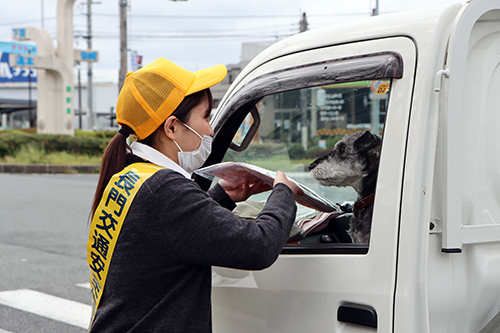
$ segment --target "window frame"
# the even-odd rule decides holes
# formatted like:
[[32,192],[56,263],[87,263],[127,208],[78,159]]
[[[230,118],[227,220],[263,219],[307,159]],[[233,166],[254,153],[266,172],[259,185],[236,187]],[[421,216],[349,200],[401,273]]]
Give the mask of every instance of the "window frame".
[[255,103],[266,96],[289,91],[313,87],[366,80],[395,79],[401,79],[403,74],[403,58],[398,52],[377,52],[372,53],[312,63],[278,70],[256,77],[243,86],[232,98],[235,102],[222,112],[217,113],[213,121],[214,136],[218,136],[220,130],[234,114],[242,112],[246,114],[244,106]]
[[[211,123],[214,130],[213,145],[214,149],[204,165],[207,166],[218,163],[222,160],[240,125],[246,116],[259,100],[266,96],[283,92],[317,86],[365,80],[398,79],[402,78],[403,72],[403,57],[397,52],[387,51],[389,52],[378,52],[317,62],[286,68],[256,77],[247,83],[231,98],[234,102],[216,113]],[[210,188],[210,181],[201,177],[194,176],[196,180],[202,188],[206,189]]]
[[[233,138],[244,119],[261,99],[268,96],[289,91],[335,84],[366,80],[401,79],[403,75],[403,58],[398,52],[378,52],[311,63],[270,72],[259,76],[249,81],[232,96],[234,103],[227,105],[223,110],[218,111],[212,121],[214,133],[213,150],[205,165],[206,166],[220,162],[231,145]],[[345,254],[364,255],[368,253],[369,248],[368,244],[330,243],[326,244],[287,244],[280,253],[284,255],[309,254]],[[194,178],[202,188],[207,189],[212,185],[210,180],[195,175]]]

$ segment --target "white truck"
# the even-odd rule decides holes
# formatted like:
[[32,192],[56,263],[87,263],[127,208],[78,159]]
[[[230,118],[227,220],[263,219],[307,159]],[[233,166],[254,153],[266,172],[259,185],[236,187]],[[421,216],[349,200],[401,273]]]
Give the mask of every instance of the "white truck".
[[[344,222],[332,220],[326,230],[310,235],[298,243],[287,244],[276,262],[268,269],[251,272],[215,267],[213,275],[213,326],[216,333],[253,332],[416,332],[500,332],[500,0],[474,0],[468,2],[379,16],[301,33],[278,42],[259,54],[238,76],[222,100],[212,121],[215,132],[212,155],[206,165],[226,161],[242,161],[274,170],[278,169],[336,203],[356,200],[355,192],[347,188],[322,187],[310,178],[306,165],[319,156],[325,155],[342,135],[367,130],[383,136],[369,244],[352,244],[334,229]],[[310,210],[300,206],[298,217],[311,215]],[[320,237],[329,233],[338,235],[334,241]],[[197,179],[202,186],[209,187],[210,181]],[[260,203],[266,197],[256,197],[254,201]]]

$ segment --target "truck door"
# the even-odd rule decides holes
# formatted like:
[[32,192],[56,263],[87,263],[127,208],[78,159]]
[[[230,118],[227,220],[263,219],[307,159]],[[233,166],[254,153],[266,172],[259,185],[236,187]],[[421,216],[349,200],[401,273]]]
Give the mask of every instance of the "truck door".
[[[307,167],[314,159],[327,154],[343,135],[367,130],[383,138],[369,244],[352,244],[345,231],[332,230],[346,222],[341,219],[334,225],[330,222],[326,231],[311,234],[300,242],[287,244],[274,265],[265,270],[250,272],[215,267],[213,275],[213,319],[215,332],[388,332],[393,330],[393,319],[400,209],[405,148],[417,55],[414,41],[405,37],[392,37],[306,50],[282,56],[255,66],[231,90],[222,102],[212,122],[215,133],[212,154],[207,164],[225,161],[241,161],[273,170],[282,170],[290,177],[306,185],[330,200],[341,204],[355,201],[358,194],[351,188],[323,187],[311,178]],[[316,212],[300,206],[296,219],[313,216]],[[250,198],[257,207],[265,201],[268,193]]]
[[[436,97],[440,107],[430,111],[440,116],[438,124],[435,167],[427,171],[414,169],[406,173],[403,195],[406,201],[412,202],[428,200],[431,204],[405,205],[401,213],[402,222],[398,271],[399,276],[416,276],[415,270],[404,264],[411,258],[417,271],[427,271],[425,300],[417,295],[423,295],[420,278],[401,280],[397,287],[396,308],[397,320],[394,327],[406,327],[410,323],[427,321],[431,332],[494,332],[495,326],[482,330],[500,312],[500,246],[500,130],[500,2],[493,0],[469,1],[458,12],[451,28],[446,54],[437,74]],[[430,152],[421,150],[425,147],[422,139],[430,136],[431,131],[426,131],[420,120],[427,117],[413,117],[422,110],[416,97],[413,106],[414,110],[410,124],[407,160],[421,160]],[[429,238],[428,261],[417,266],[415,258],[419,256],[407,246],[410,237],[424,239],[427,227],[421,222],[430,220],[441,225]],[[432,198],[417,199],[428,185],[433,187]],[[428,319],[417,310],[415,304],[422,304],[428,308]],[[425,184],[426,171],[434,178],[433,184]],[[430,219],[421,208],[431,206]],[[446,303],[454,306],[442,306]]]

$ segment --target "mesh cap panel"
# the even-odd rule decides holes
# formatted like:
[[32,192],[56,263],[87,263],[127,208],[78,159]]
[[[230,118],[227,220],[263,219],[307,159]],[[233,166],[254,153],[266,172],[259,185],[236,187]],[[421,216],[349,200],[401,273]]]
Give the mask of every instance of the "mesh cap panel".
[[144,139],[157,129],[168,116],[171,115],[176,108],[182,101],[184,94],[177,86],[160,75],[150,72],[145,72],[133,77],[128,77],[125,81],[123,88],[123,96],[117,105],[117,110],[135,110],[132,112],[128,112],[127,119],[120,119],[121,122],[130,126],[135,132],[138,139]]
[[130,110],[134,110],[134,112],[130,112],[126,120],[122,118],[121,122],[124,123],[136,131],[137,136],[142,138],[143,132],[141,136],[141,134],[137,133],[142,124],[146,123],[150,117],[146,110],[141,106],[130,91],[130,87],[127,81],[122,88],[122,98],[118,99],[117,106],[117,117],[121,116],[119,111],[125,109]]
[[133,82],[137,90],[146,103],[150,106],[152,110],[156,112],[158,109],[169,96],[174,89],[176,89],[175,85],[158,74],[149,72],[145,72],[138,76]]

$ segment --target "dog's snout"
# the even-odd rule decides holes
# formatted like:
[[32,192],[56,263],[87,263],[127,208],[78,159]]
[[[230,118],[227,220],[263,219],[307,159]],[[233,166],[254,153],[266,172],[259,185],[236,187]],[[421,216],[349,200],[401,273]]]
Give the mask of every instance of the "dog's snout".
[[316,160],[311,163],[308,167],[310,171],[312,170],[326,158],[326,156],[318,158]]
[[310,165],[309,163],[308,168],[310,171],[314,169],[317,164],[319,163],[318,160],[313,161]]
[[314,169],[315,167],[326,159],[329,158],[327,157],[333,153],[331,151],[330,153],[322,157],[317,158],[316,160],[311,163],[308,167],[310,171]]

